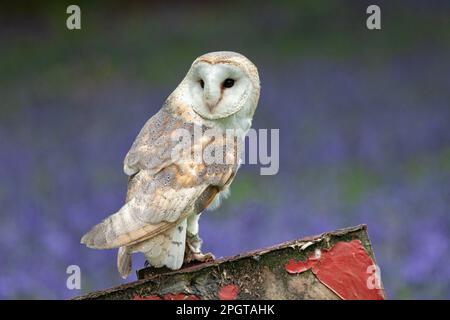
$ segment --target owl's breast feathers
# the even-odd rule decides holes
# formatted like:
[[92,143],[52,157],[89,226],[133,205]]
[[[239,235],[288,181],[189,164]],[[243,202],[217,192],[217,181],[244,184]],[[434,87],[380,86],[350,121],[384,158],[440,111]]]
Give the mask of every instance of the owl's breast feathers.
[[[203,133],[209,128],[189,120],[180,113],[169,112],[167,108],[163,108],[147,122],[133,144],[124,161],[124,171],[130,176],[126,204],[116,213],[110,216],[97,225],[81,239],[89,247],[102,249],[133,245],[149,239],[175,226],[189,215],[203,211],[220,191],[231,183],[239,166],[241,141],[235,137],[231,139],[225,136],[225,132],[213,135],[195,134],[195,131]],[[189,147],[174,155],[173,150],[181,142],[173,137],[180,128],[189,133],[192,139]],[[224,161],[205,161],[203,151],[199,160],[195,155],[198,150],[209,150],[214,159],[221,159]]]

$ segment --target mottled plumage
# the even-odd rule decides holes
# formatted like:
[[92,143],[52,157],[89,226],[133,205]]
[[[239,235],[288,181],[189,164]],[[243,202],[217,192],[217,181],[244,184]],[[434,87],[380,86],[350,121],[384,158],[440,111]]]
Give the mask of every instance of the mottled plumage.
[[[97,225],[82,238],[81,242],[92,248],[101,249],[119,248],[118,259],[118,270],[124,278],[131,272],[131,254],[135,252],[143,252],[151,266],[159,267],[166,266],[172,269],[180,269],[187,253],[187,259],[201,260],[208,257],[200,252],[201,241],[198,235],[198,217],[213,201],[217,202],[226,193],[239,167],[241,150],[244,137],[250,126],[259,96],[259,79],[256,69],[252,63],[240,54],[229,52],[218,52],[204,55],[196,59],[185,78],[177,88],[169,97],[160,111],[147,121],[134,142],[124,161],[124,171],[129,177],[128,190],[125,205],[116,213],[108,217]],[[225,163],[209,163],[202,158],[200,162],[192,154],[197,150],[205,150],[222,150]],[[184,152],[173,153],[180,141],[174,138],[181,130],[190,134],[192,142]],[[222,77],[233,77],[233,81],[237,84],[234,91],[223,87]],[[214,128],[215,135],[211,136],[195,133],[202,133]],[[231,139],[226,136],[226,129],[234,129]]]

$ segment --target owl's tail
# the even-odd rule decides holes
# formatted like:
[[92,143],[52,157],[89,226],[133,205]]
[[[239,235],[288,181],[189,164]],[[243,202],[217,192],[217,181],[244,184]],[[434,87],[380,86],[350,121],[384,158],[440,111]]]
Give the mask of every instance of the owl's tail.
[[117,264],[118,270],[124,280],[125,279],[130,275],[132,268],[131,250],[127,247],[123,246],[118,249]]
[[157,235],[165,231],[173,226],[171,223],[163,221],[152,225],[148,220],[147,216],[151,216],[150,209],[143,205],[141,205],[133,198],[122,207],[119,211],[103,220],[103,221],[96,225],[87,233],[82,237],[81,242],[90,248],[99,249],[107,249],[118,248],[124,246],[128,247],[132,245]]

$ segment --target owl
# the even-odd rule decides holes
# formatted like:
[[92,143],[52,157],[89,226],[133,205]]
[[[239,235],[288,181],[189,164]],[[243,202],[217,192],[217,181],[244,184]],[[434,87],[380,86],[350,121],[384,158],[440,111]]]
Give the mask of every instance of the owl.
[[[147,264],[154,267],[166,267],[173,270],[180,269],[184,262],[212,260],[214,256],[210,253],[201,253],[202,240],[199,236],[199,218],[206,208],[217,207],[221,200],[227,196],[231,184],[242,161],[241,147],[252,123],[252,119],[257,106],[260,92],[260,83],[257,69],[251,61],[239,53],[223,51],[204,54],[195,60],[183,80],[167,99],[161,109],[145,123],[124,159],[124,171],[128,178],[128,189],[125,203],[119,210],[96,225],[82,237],[81,242],[90,248],[99,249],[118,248],[117,267],[122,277],[126,278],[132,271],[132,253],[143,252]],[[210,150],[211,157],[206,161],[205,150]],[[180,148],[180,140],[191,140]],[[215,134],[205,134],[211,131]],[[177,148],[182,151],[174,152]],[[210,161],[219,159],[223,161]]]

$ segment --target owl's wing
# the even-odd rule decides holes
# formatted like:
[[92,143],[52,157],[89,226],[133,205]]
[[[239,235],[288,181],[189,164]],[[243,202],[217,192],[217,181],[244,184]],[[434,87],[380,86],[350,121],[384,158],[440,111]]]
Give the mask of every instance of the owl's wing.
[[170,134],[177,129],[182,128],[184,122],[179,118],[175,118],[163,107],[161,110],[148,120],[139,133],[127,154],[124,160],[124,171],[128,176],[132,176],[141,170],[149,170],[155,173],[165,166],[170,161],[173,142]]
[[[97,225],[83,237],[81,242],[92,248],[104,249],[125,246],[130,246],[151,238],[175,226],[193,212],[201,212],[208,206],[214,197],[234,176],[237,169],[236,162],[229,164],[215,164],[207,165],[203,162],[197,163],[194,159],[183,157],[174,160],[170,157],[173,146],[170,136],[179,125],[175,119],[162,119],[164,127],[164,133],[151,132],[152,118],[141,131],[136,141],[142,141],[138,143],[134,143],[125,161],[125,169],[133,175],[130,179],[127,203],[116,213],[110,216]],[[198,147],[198,143],[207,144],[211,142],[203,139],[192,143],[194,148]],[[149,135],[155,135],[153,140],[149,140]],[[165,143],[158,143],[154,141],[165,141]],[[213,143],[221,143],[217,139]],[[159,157],[153,161],[151,157]],[[224,152],[230,152],[227,147]],[[191,151],[184,155],[191,155]]]

